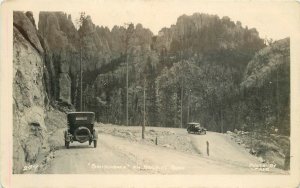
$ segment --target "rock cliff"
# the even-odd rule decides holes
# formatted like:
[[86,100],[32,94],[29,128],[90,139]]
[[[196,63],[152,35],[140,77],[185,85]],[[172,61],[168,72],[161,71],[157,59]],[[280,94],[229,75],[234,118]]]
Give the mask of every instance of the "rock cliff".
[[21,172],[25,164],[35,162],[37,156],[42,149],[45,139],[45,133],[47,129],[44,120],[46,115],[45,111],[48,105],[48,97],[45,89],[44,76],[45,67],[43,55],[44,51],[40,43],[37,32],[33,22],[29,20],[33,17],[27,17],[23,12],[14,12],[13,43],[13,75],[14,79],[13,84],[13,120],[14,124],[13,133],[13,151],[14,149],[13,157],[14,161],[13,168],[13,172],[16,173]]
[[72,22],[71,17],[61,12],[41,12],[39,15],[39,22],[38,27],[41,40],[42,41],[47,52],[46,55],[46,65],[49,72],[50,82],[49,89],[53,93],[50,93],[52,99],[60,101],[69,105],[73,104],[72,103],[71,98],[71,73],[75,73],[79,63],[78,58],[78,44],[79,36],[75,27]]

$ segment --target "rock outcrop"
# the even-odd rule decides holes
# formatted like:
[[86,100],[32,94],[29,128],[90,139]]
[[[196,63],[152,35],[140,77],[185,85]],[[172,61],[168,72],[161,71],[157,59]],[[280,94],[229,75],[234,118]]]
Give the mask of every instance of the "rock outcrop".
[[43,49],[38,38],[35,26],[25,14],[21,12],[14,12],[13,44],[13,75],[14,79],[13,84],[13,121],[14,125],[13,132],[13,162],[14,160],[13,168],[13,172],[16,173],[22,172],[23,167],[27,163],[34,163],[41,149],[44,142],[46,128],[44,120],[45,116],[45,109],[47,105],[47,94],[43,82],[44,70]]
[[41,35],[41,39],[47,52],[46,55],[47,60],[46,65],[51,79],[49,84],[50,90],[55,90],[51,94],[51,98],[62,102],[68,104],[72,104],[71,97],[71,73],[75,74],[78,69],[79,62],[78,45],[79,36],[77,31],[75,27],[72,22],[70,15],[67,15],[61,12],[41,12],[39,15],[39,25],[38,23],[39,34]]
[[247,54],[249,54],[248,62],[252,55],[258,50],[264,47],[264,42],[260,38],[255,28],[249,29],[246,27],[242,27],[241,22],[232,22],[229,17],[220,18],[216,15],[212,15],[196,13],[190,16],[184,15],[178,17],[176,24],[168,28],[162,28],[159,32],[153,47],[158,52],[162,55],[169,55],[175,57],[180,55],[184,58],[189,57],[194,57],[203,61],[205,61],[205,57],[208,54],[214,54],[211,56],[218,56],[218,54],[228,51],[234,51],[233,55],[237,56]]
[[33,22],[32,14],[31,16],[28,12],[29,17],[27,17],[24,13],[20,12],[14,12],[13,17],[13,23],[16,28],[18,28],[19,32],[21,32],[23,36],[39,53],[43,53],[44,51],[41,45],[38,37],[37,32],[34,21]]
[[[121,72],[124,72],[124,66],[118,66],[126,61],[124,54],[127,52],[128,56],[135,67],[139,68],[140,62],[145,62],[149,55],[153,52],[151,48],[153,34],[150,30],[145,28],[140,23],[135,26],[131,25],[133,29],[129,34],[127,29],[122,26],[116,26],[110,31],[107,27],[97,26],[93,23],[91,17],[87,16],[83,21],[81,27],[77,30],[71,20],[71,16],[61,12],[40,12],[38,27],[40,39],[45,50],[47,73],[45,74],[48,78],[46,84],[50,99],[60,101],[66,104],[73,105],[77,108],[79,108],[80,78],[80,59],[83,73],[83,91],[96,80],[99,73],[104,74],[109,72],[113,69],[120,69]],[[124,41],[128,36],[128,44],[126,45]]]

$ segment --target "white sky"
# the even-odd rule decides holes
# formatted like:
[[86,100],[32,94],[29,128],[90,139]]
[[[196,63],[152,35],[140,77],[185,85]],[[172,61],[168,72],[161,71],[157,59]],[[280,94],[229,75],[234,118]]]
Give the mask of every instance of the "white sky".
[[[230,17],[232,21],[241,21],[243,26],[247,26],[251,28],[255,27],[258,31],[261,38],[272,38],[276,40],[290,36],[295,30],[295,25],[299,25],[295,16],[299,14],[295,6],[300,5],[295,2],[261,1],[242,1],[238,2],[220,0],[216,1],[186,0],[109,0],[102,0],[96,1],[88,0],[84,5],[79,1],[75,1],[70,8],[61,10],[49,5],[48,11],[62,11],[72,15],[72,19],[75,20],[79,15],[79,11],[84,11],[91,16],[93,23],[100,26],[102,25],[111,28],[115,25],[124,25],[124,23],[132,22],[135,24],[140,23],[145,27],[150,29],[155,35],[163,27],[168,27],[172,24],[175,24],[178,17],[183,14],[190,15],[196,12],[212,14],[217,14],[220,18],[226,16]],[[37,23],[38,10],[34,10],[34,15]]]

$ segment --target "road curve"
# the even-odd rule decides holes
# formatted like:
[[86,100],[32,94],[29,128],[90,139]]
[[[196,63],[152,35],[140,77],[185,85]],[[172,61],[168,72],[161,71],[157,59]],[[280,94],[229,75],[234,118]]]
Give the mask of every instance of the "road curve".
[[[266,173],[249,168],[249,163],[258,163],[257,159],[246,153],[228,138],[221,134],[208,132],[207,135],[190,135],[193,143],[200,150],[203,155],[190,154],[162,147],[147,144],[140,142],[129,141],[124,139],[106,134],[99,134],[98,147],[94,148],[86,143],[81,144],[76,142],[71,144],[69,150],[63,147],[55,152],[55,157],[51,162],[50,166],[44,171],[38,173],[49,174],[249,174]],[[206,141],[210,142],[210,156],[205,156],[206,148]]]

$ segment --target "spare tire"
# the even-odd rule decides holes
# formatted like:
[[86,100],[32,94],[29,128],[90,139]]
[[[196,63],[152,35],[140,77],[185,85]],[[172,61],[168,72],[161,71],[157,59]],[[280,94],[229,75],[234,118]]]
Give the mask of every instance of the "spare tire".
[[90,140],[91,134],[89,129],[85,127],[79,127],[74,131],[74,135],[75,139],[81,143],[85,142],[89,140]]

